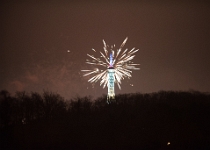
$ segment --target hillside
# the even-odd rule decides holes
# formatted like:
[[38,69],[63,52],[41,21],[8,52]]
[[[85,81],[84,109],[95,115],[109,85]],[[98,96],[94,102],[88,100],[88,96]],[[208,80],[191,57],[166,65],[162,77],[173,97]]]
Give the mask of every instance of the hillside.
[[155,93],[143,94],[139,93],[116,95],[116,102],[109,104],[106,103],[106,95],[94,100],[89,97],[79,97],[67,100],[58,94],[50,92],[45,92],[41,94],[33,92],[29,94],[25,92],[19,92],[14,96],[10,96],[9,92],[2,90],[0,93],[0,135],[1,149],[91,149],[180,149],[210,149],[210,117],[210,94],[196,91],[162,91]]

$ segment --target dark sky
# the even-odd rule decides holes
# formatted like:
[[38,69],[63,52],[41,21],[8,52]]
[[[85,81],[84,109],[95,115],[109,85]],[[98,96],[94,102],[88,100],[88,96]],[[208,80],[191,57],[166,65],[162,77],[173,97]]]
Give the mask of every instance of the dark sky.
[[[107,89],[100,88],[98,83],[93,87],[82,75],[80,70],[92,67],[85,64],[87,53],[91,53],[91,49],[103,50],[103,39],[110,45],[115,44],[118,48],[125,38],[129,37],[125,47],[131,49],[135,47],[139,49],[134,60],[135,63],[140,63],[141,71],[134,71],[130,80],[126,79],[122,81],[122,90],[116,89],[116,94],[120,93],[149,92],[155,92],[161,90],[187,90],[191,89],[206,92],[210,92],[210,63],[209,59],[210,53],[210,6],[208,2],[198,1],[181,2],[153,1],[148,2],[144,1],[139,2],[135,1],[98,2],[96,1],[82,2],[73,1],[69,2],[65,1],[59,1],[43,2],[39,1],[27,2],[1,2],[0,11],[0,32],[1,36],[0,53],[0,89],[6,89],[12,93],[25,90],[29,92],[34,91],[41,92],[45,90],[56,92],[67,98],[73,97],[78,95],[82,96],[87,95],[100,96],[107,93]],[[129,85],[134,83],[134,87]]]

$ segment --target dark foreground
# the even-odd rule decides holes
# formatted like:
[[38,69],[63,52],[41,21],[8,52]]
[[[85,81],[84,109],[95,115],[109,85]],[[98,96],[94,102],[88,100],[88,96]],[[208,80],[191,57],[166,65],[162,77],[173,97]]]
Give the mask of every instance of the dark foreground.
[[181,92],[165,91],[149,94],[137,94],[118,95],[116,98],[117,102],[107,105],[105,96],[93,102],[88,97],[80,98],[76,98],[73,100],[65,101],[57,94],[46,92],[41,95],[37,93],[32,93],[28,95],[24,92],[18,93],[12,98],[7,91],[1,91],[0,96],[1,130],[0,133],[0,149],[50,149],[54,150],[61,149],[156,149],[172,149],[183,150],[187,149],[192,150],[210,149],[210,94],[197,92]]

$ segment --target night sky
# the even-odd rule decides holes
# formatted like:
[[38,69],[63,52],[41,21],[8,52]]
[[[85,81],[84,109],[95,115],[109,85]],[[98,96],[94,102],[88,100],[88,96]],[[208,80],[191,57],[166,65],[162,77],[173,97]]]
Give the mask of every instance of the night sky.
[[209,3],[202,1],[176,2],[158,1],[140,1],[142,2],[132,1],[101,2],[93,1],[86,2],[80,1],[54,1],[48,2],[35,1],[31,2],[1,2],[0,7],[0,32],[1,36],[0,51],[0,90],[6,89],[13,94],[17,91],[38,92],[45,90],[56,92],[68,99],[77,96],[91,95],[97,97],[107,93],[107,88],[103,89],[97,82],[94,86],[87,82],[87,78],[83,78],[81,69],[91,69],[90,65],[84,64],[87,58],[87,53],[92,53],[92,47],[98,51],[103,51],[103,38],[109,46],[115,44],[117,49],[127,36],[128,40],[124,48],[132,49],[134,47],[139,49],[133,61],[140,64],[141,71],[133,71],[131,80],[125,79],[122,83],[122,89],[118,90],[116,85],[116,94],[123,93],[133,93],[137,92],[146,93],[156,92],[162,90],[198,90],[202,92],[210,92],[210,86],[210,8]]

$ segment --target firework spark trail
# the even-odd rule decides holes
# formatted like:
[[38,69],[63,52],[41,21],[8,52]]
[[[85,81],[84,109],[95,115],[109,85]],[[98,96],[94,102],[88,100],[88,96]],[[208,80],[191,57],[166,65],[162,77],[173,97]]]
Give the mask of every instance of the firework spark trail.
[[[87,54],[88,57],[92,59],[93,60],[88,60],[87,58],[86,63],[88,64],[98,66],[102,66],[106,68],[104,71],[98,69],[100,68],[96,68],[92,70],[83,70],[81,71],[88,72],[83,75],[84,76],[94,75],[88,80],[88,82],[93,83],[98,82],[96,81],[101,80],[100,83],[101,86],[102,84],[104,89],[107,86],[108,82],[108,73],[107,69],[112,66],[115,70],[114,78],[115,76],[115,82],[121,90],[121,86],[120,85],[122,80],[127,77],[128,78],[132,77],[131,76],[132,71],[130,70],[137,70],[141,69],[136,67],[136,66],[141,64],[135,64],[130,60],[134,59],[135,55],[134,54],[140,49],[135,49],[135,47],[130,50],[126,49],[124,51],[122,50],[128,39],[126,36],[126,38],[121,45],[119,49],[118,48],[116,52],[112,49],[116,46],[111,46],[110,50],[108,52],[109,45],[106,44],[105,40],[103,40],[104,48],[103,46],[104,53],[100,51],[101,56],[100,57],[104,59],[104,61],[99,58],[94,57],[93,55]],[[91,49],[95,52],[98,52],[94,49]],[[109,59],[109,52],[111,56]],[[113,58],[113,60],[110,60],[110,58]]]

